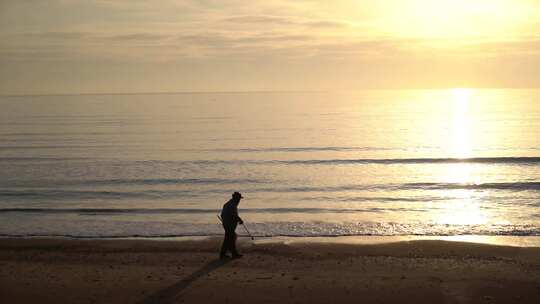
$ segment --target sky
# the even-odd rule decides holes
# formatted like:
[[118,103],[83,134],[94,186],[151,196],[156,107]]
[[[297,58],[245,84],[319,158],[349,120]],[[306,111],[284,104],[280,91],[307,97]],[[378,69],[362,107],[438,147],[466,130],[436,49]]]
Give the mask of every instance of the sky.
[[145,92],[314,90],[353,90],[369,88],[427,88],[472,87],[519,88],[540,87],[540,1],[524,0],[338,0],[326,1],[304,0],[74,0],[0,0],[0,95]]

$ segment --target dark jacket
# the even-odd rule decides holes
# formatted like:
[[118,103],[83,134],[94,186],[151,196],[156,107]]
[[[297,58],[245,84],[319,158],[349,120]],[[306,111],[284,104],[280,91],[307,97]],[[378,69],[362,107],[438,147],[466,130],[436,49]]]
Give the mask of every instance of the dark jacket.
[[238,215],[238,203],[240,202],[233,199],[232,199],[223,205],[223,208],[221,212],[221,216],[223,223],[223,225],[229,227],[233,227],[235,228],[238,223],[242,221],[240,217]]

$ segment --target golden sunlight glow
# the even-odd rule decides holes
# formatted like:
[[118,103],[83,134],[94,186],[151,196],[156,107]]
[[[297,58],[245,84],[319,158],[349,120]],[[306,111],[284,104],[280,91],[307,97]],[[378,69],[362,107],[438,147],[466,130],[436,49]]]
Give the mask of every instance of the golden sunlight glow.
[[453,164],[449,165],[449,167],[446,173],[446,178],[447,182],[452,183],[462,184],[466,184],[471,182],[471,164],[463,163],[461,164]]
[[[441,205],[440,211],[434,215],[434,221],[440,224],[473,225],[489,223],[490,217],[488,212],[480,207],[479,194],[469,189],[456,189],[445,193],[441,193],[441,195],[452,195],[453,201],[447,204]],[[462,163],[464,164],[450,164],[446,173],[447,182],[459,184],[467,184],[471,183],[471,164]]]
[[384,2],[386,7],[381,9],[387,10],[388,17],[381,26],[385,26],[389,31],[401,36],[428,37],[447,39],[448,38],[461,38],[485,36],[507,36],[519,32],[519,25],[530,13],[526,2],[516,3],[516,1],[504,0],[412,0],[408,1],[396,1]]

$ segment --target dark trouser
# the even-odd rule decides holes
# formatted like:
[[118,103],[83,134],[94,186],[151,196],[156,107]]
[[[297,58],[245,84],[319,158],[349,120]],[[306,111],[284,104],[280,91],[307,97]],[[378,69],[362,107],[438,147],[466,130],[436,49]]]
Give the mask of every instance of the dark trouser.
[[224,239],[223,242],[221,249],[220,255],[224,255],[229,251],[234,255],[238,254],[237,250],[236,249],[236,232],[235,234],[236,225],[224,225],[225,233]]

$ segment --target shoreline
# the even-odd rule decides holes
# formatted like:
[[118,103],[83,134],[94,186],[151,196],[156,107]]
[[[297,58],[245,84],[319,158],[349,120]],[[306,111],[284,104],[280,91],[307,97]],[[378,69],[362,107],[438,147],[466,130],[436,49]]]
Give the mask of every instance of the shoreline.
[[34,238],[0,238],[0,302],[11,303],[205,303],[356,303],[360,300],[365,303],[540,303],[540,248],[495,245],[443,240],[408,240],[380,243],[352,243],[346,239],[330,242],[325,240],[311,241],[284,239],[254,242],[243,239],[238,242],[244,257],[236,260],[217,260],[221,238],[211,237],[202,239],[162,240],[98,240]]
[[[321,243],[340,244],[363,245],[385,244],[390,243],[414,241],[439,241],[460,242],[501,246],[524,247],[540,247],[540,236],[476,235],[427,236],[411,235],[389,236],[362,235],[358,236],[289,236],[255,237],[254,243],[258,244],[275,243]],[[135,240],[155,242],[170,241],[175,241],[179,242],[188,241],[201,241],[213,239],[220,239],[221,236],[212,235],[208,236],[193,236],[137,237],[85,237],[63,236],[9,236],[1,235],[0,242],[7,240],[25,239],[32,240],[86,240],[91,241],[114,240],[122,241],[127,240]],[[242,242],[248,240],[248,237],[244,235],[238,235],[238,241]]]

